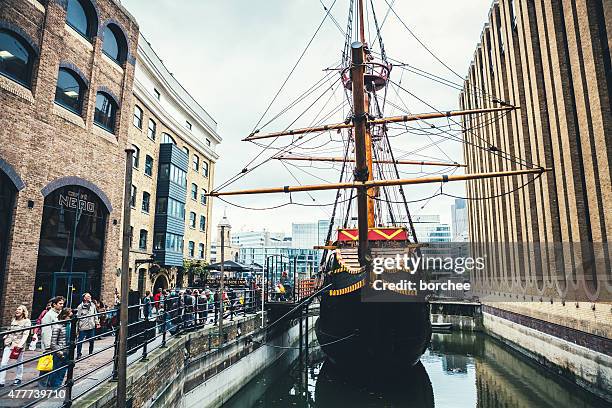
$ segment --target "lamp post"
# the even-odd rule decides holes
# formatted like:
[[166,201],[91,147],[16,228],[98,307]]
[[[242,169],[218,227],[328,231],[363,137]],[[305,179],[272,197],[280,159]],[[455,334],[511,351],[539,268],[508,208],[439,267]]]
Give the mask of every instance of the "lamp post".
[[128,294],[130,281],[129,270],[130,223],[131,209],[130,202],[132,186],[132,173],[134,149],[129,148],[125,150],[126,154],[126,165],[123,208],[123,231],[122,254],[120,308],[120,319],[117,370],[118,380],[116,406],[119,408],[126,406],[127,396],[127,347],[128,325]]
[[224,302],[223,298],[224,282],[224,257],[225,235],[225,227],[223,224],[221,227],[221,248],[220,252],[221,262],[220,267],[221,271],[220,282],[219,286],[220,290],[219,299],[219,309],[220,313],[219,322],[219,328],[220,344],[222,344],[224,339],[223,332],[223,326]]

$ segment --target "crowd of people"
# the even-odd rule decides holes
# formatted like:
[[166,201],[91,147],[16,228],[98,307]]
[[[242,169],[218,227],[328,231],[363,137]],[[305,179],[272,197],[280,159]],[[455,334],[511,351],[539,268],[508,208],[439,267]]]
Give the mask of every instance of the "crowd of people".
[[[22,383],[24,370],[24,351],[29,339],[29,348],[32,352],[40,348],[41,356],[36,363],[39,374],[38,387],[49,389],[59,389],[64,382],[69,362],[68,352],[71,338],[77,338],[75,361],[81,359],[83,346],[87,342],[89,355],[93,354],[95,341],[106,334],[114,334],[118,326],[118,314],[119,299],[117,295],[114,307],[108,308],[100,301],[92,298],[91,293],[84,293],[78,306],[73,309],[66,306],[66,299],[62,296],[57,296],[49,300],[46,306],[41,312],[35,322],[31,321],[27,308],[22,304],[15,309],[13,318],[3,337],[4,345],[0,366],[0,388],[5,386],[7,367],[15,368],[16,372],[12,386],[18,386]],[[169,290],[158,288],[153,295],[148,290],[138,304],[129,306],[139,308],[140,316],[138,323],[145,322],[145,341],[164,330],[173,335],[180,330],[189,330],[208,324],[217,323],[220,317],[221,301],[223,302],[224,317],[233,321],[238,312],[246,313],[255,310],[256,306],[261,300],[257,300],[258,292],[244,288],[240,289],[230,288],[222,292],[207,287],[201,289]],[[76,321],[76,327],[72,327],[72,321]]]
[[221,309],[221,299],[223,302],[224,318],[229,318],[231,322],[238,312],[247,312],[255,309],[256,301],[256,293],[252,290],[230,288],[222,292],[207,287],[200,289],[170,290],[158,288],[154,295],[147,291],[142,301],[142,313],[141,318],[146,321],[157,322],[157,331],[165,330],[174,333],[182,329],[188,330],[194,327],[218,322]]

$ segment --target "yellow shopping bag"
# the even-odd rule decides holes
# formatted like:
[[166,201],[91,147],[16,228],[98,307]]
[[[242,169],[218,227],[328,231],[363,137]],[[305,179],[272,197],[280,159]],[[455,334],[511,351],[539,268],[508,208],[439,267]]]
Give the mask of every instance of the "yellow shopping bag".
[[45,355],[38,360],[37,366],[37,370],[40,371],[44,372],[48,372],[53,370],[53,360],[52,355]]

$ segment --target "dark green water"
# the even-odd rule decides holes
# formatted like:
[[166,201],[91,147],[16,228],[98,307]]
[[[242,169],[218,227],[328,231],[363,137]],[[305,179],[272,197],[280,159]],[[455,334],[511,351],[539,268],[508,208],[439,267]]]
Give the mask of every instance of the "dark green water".
[[224,406],[231,408],[258,407],[328,407],[332,408],[347,407],[486,408],[609,408],[606,403],[508,349],[486,335],[455,332],[451,334],[434,334],[431,346],[416,367],[384,375],[372,372],[358,373],[339,372],[320,352],[312,352],[310,362],[306,368],[293,360],[297,352],[291,351],[280,361],[253,380]]

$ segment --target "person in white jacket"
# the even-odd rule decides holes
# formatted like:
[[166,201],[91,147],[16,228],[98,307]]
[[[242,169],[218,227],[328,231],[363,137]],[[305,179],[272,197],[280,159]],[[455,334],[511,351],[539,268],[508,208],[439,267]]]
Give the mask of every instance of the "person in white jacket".
[[[65,300],[63,296],[58,296],[51,300],[51,309],[46,313],[41,322],[43,324],[54,323],[58,321],[58,317],[59,313],[64,308]],[[51,345],[51,337],[52,333],[53,325],[49,325],[42,328],[42,346],[43,350],[48,350]]]
[[[51,347],[51,340],[53,328],[55,325],[48,323],[54,323],[58,321],[58,316],[65,304],[65,299],[61,296],[57,296],[51,300],[51,309],[46,313],[41,321],[41,325],[50,324],[46,326],[42,327],[41,336],[42,348],[43,352],[48,351]],[[39,381],[39,386],[44,387],[48,386],[48,380],[49,376],[48,376]],[[41,371],[39,374],[41,376],[47,373]]]
[[[22,364],[24,356],[24,350],[25,344],[30,334],[30,330],[23,330],[23,331],[11,333],[4,336],[4,348],[0,365],[0,387],[5,387],[6,371],[4,369],[9,363],[9,358],[14,348],[20,349],[20,353],[16,359],[17,363],[21,363],[21,364],[17,366],[16,376],[13,385],[20,385],[22,380],[24,368]],[[32,324],[29,319],[28,312],[25,306],[21,305],[16,308],[14,317],[11,322],[10,330],[28,329]]]

